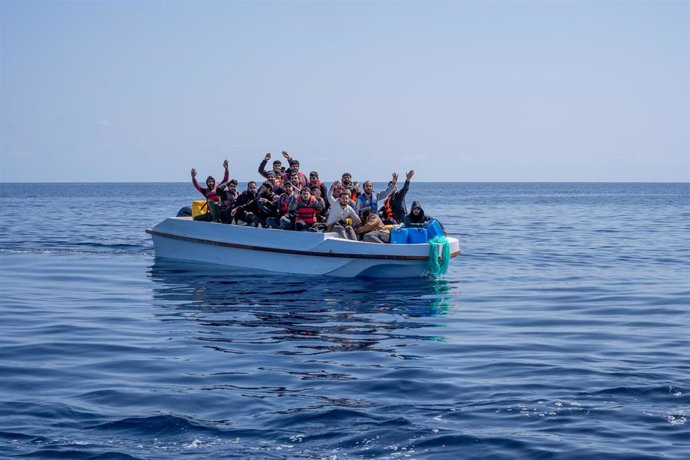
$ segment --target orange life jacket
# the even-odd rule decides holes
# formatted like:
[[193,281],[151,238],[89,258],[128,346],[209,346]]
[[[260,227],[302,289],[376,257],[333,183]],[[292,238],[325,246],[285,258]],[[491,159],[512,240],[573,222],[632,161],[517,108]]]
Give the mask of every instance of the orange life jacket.
[[281,195],[278,201],[279,207],[279,211],[280,215],[288,214],[290,202],[293,200],[293,196],[285,194],[284,194],[282,195]]
[[312,224],[316,223],[316,216],[318,212],[316,199],[312,196],[307,203],[300,196],[297,200],[296,217],[296,221],[302,221],[307,224]]
[[395,221],[395,215],[391,206],[391,201],[392,195],[388,197],[385,199],[383,209],[384,218],[390,221]]

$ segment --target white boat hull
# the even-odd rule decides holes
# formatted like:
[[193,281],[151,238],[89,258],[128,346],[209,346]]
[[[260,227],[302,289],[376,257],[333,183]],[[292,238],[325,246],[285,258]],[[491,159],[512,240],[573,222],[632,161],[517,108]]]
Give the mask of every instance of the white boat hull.
[[[339,238],[333,233],[302,232],[257,228],[196,221],[186,216],[167,219],[146,232],[152,234],[156,257],[276,272],[345,277],[370,277],[395,278],[422,277],[428,275],[430,244],[381,244],[352,241]],[[452,257],[460,254],[459,241],[448,236]]]

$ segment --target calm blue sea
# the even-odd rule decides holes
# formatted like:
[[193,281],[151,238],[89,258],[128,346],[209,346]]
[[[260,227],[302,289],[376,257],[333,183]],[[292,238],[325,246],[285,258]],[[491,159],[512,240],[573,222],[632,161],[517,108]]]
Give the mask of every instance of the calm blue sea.
[[690,184],[518,183],[413,183],[407,202],[417,199],[461,241],[463,255],[453,260],[446,279],[384,282],[231,272],[215,267],[156,262],[147,229],[199,196],[189,183],[63,184],[0,184],[0,458],[189,459],[529,458],[690,459]]

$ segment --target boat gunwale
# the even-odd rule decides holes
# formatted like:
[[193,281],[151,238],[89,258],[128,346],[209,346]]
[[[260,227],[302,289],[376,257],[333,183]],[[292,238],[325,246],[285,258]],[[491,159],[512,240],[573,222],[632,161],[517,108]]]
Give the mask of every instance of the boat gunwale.
[[[153,236],[163,237],[177,240],[230,248],[251,250],[307,256],[328,257],[359,259],[398,260],[425,261],[429,259],[429,256],[410,256],[400,255],[378,254],[344,253],[312,251],[308,251],[260,246],[236,243],[217,241],[165,232],[163,232],[151,228],[144,230]],[[461,251],[457,251],[451,254],[451,258],[459,255]]]

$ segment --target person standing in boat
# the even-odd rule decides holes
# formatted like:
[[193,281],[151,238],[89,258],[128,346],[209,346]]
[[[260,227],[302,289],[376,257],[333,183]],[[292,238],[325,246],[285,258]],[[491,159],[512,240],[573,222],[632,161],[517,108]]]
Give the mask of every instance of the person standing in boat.
[[[258,168],[258,171],[261,176],[267,179],[269,178],[268,175],[270,171],[265,170],[268,161],[271,159],[271,152],[265,154],[265,156]],[[281,160],[278,159],[273,161],[272,167],[272,171],[276,178],[280,178],[285,171],[285,169],[282,165]]]
[[289,229],[294,229],[294,215],[290,215],[290,207],[293,202],[296,201],[297,197],[293,184],[288,181],[283,186],[283,193],[278,198],[276,202],[278,216],[268,218],[267,221],[268,225],[273,228],[278,228],[286,230]]
[[414,170],[409,170],[406,175],[406,179],[404,185],[401,190],[398,191],[394,183],[393,191],[389,197],[385,199],[382,207],[379,211],[379,214],[382,219],[384,224],[397,224],[403,221],[407,212],[405,201],[405,196],[409,190],[410,182],[414,174]]
[[[221,222],[221,210],[220,206],[221,200],[218,188],[214,176],[208,176],[206,180],[206,187],[201,187],[196,179],[197,173],[196,169],[192,168],[191,171],[192,182],[194,186],[207,200],[208,211],[207,215],[197,216],[196,220],[211,220],[217,222]],[[229,163],[226,158],[223,163],[224,171],[224,175],[221,182],[227,182],[229,177]]]
[[392,179],[387,188],[381,192],[375,192],[373,189],[373,185],[372,181],[368,180],[364,183],[364,190],[357,198],[355,206],[355,210],[359,215],[364,208],[370,208],[371,213],[377,214],[378,210],[378,202],[387,198],[392,192],[397,182],[398,174],[393,172]]
[[310,189],[306,187],[301,188],[300,196],[290,205],[290,211],[295,213],[295,230],[302,231],[311,229],[317,222],[317,215],[323,206],[323,200],[317,200],[311,193]]
[[[339,182],[335,181],[330,188],[327,196],[330,206],[326,223],[326,232],[336,232],[343,239],[357,240],[356,234],[353,228],[353,225],[357,226],[361,224],[361,220],[350,204],[351,200],[351,192],[347,189],[342,189]],[[338,200],[333,196],[338,194]]]

